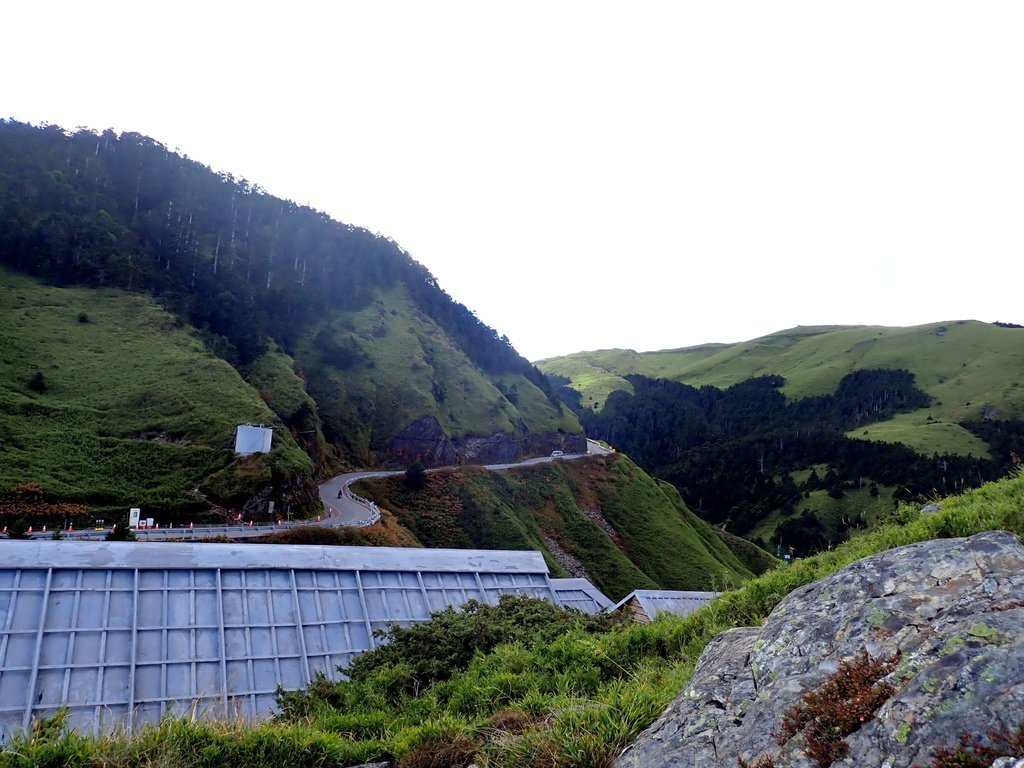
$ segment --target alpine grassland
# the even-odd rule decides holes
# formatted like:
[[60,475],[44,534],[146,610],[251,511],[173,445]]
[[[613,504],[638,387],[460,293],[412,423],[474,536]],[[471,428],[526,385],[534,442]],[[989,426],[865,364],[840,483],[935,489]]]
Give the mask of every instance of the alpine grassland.
[[798,327],[737,344],[711,344],[681,349],[639,353],[632,350],[606,350],[579,353],[536,363],[543,372],[568,377],[582,396],[582,405],[599,410],[612,391],[633,389],[624,376],[634,374],[677,381],[696,386],[710,385],[723,388],[760,375],[775,374],[786,378],[782,391],[792,400],[832,392],[844,375],[860,369],[906,369],[914,374],[919,387],[933,397],[930,406],[899,417],[900,427],[890,430],[879,424],[850,436],[882,441],[898,441],[926,455],[945,452],[985,456],[985,445],[957,424],[991,415],[1000,419],[1013,419],[1024,413],[1024,357],[1019,353],[1024,342],[1024,329],[1009,328],[968,319],[909,327],[855,326]]
[[[276,431],[271,455],[236,459],[233,450],[235,425],[249,423],[276,424],[275,415],[231,365],[213,355],[196,335],[149,297],[111,289],[51,287],[15,272],[0,271],[0,493],[32,481],[48,499],[83,502],[102,518],[114,509],[125,515],[127,506],[139,506],[160,516],[206,509],[199,492],[225,504],[253,493],[279,476],[307,478],[306,494],[313,495],[311,462],[285,429]],[[299,501],[304,490],[297,481],[295,499]]]
[[482,436],[498,433],[515,434],[523,424],[534,434],[581,431],[578,420],[568,409],[551,399],[523,375],[511,371],[486,376],[457,343],[447,336],[437,322],[415,306],[404,289],[396,287],[381,292],[365,307],[355,310],[334,309],[301,340],[295,354],[308,378],[308,387],[332,433],[359,461],[369,461],[371,452],[384,449],[388,440],[419,419],[432,416],[449,437]]
[[270,343],[266,352],[240,369],[246,381],[258,392],[260,397],[292,433],[298,443],[312,459],[319,470],[343,470],[349,466],[327,445],[316,403],[306,390],[306,385],[299,373],[294,359],[274,344]]
[[9,742],[0,754],[0,766],[120,766],[151,765],[202,766],[347,766],[375,759],[394,760],[398,767],[479,765],[483,768],[604,768],[683,690],[703,649],[720,631],[759,624],[786,594],[870,554],[923,540],[965,536],[989,530],[1007,530],[1024,535],[1024,475],[1016,475],[940,501],[938,513],[925,514],[916,506],[902,504],[888,520],[829,551],[768,572],[728,592],[688,617],[662,616],[649,625],[622,625],[607,618],[588,618],[521,598],[507,598],[498,606],[472,607],[461,614],[446,610],[436,620],[391,633],[391,642],[361,657],[342,683],[318,678],[304,691],[279,694],[280,714],[271,722],[257,724],[196,722],[173,716],[131,735],[91,736],[66,732],[59,714]]
[[925,409],[904,413],[900,413],[887,420],[874,423],[846,433],[849,438],[891,443],[899,443],[941,455],[946,454],[956,454],[984,459],[991,457],[991,450],[985,441],[958,424],[950,421],[938,421]]
[[[541,551],[555,576],[585,576],[615,600],[638,588],[698,590],[720,590],[749,578],[754,570],[731,549],[737,544],[692,514],[672,486],[655,480],[625,456],[613,454],[569,461],[555,461],[498,472],[470,468],[429,473],[423,488],[413,488],[400,476],[365,479],[356,486],[358,494],[373,498],[379,506],[390,511],[424,546],[499,549],[528,549]],[[749,562],[762,571],[768,562],[755,558]]]

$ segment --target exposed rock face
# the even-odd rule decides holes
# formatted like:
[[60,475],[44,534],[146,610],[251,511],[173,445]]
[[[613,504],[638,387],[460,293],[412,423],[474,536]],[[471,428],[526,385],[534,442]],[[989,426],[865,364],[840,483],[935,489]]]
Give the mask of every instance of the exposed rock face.
[[455,464],[457,460],[457,454],[450,437],[446,434],[438,421],[432,416],[426,416],[415,421],[389,442],[386,451],[386,456],[389,460],[404,464],[419,461],[426,466],[443,466]]
[[559,433],[534,435],[521,428],[516,434],[496,433],[489,436],[452,439],[433,416],[426,416],[412,423],[388,443],[383,460],[401,467],[418,460],[427,467],[461,464],[489,464],[512,463],[524,457],[545,455],[554,450],[561,450],[567,453],[586,453],[586,435]]
[[858,561],[830,577],[794,591],[781,602],[761,627],[737,629],[719,635],[702,654],[690,685],[614,764],[618,768],[737,766],[740,756],[749,763],[769,755],[777,768],[815,766],[804,753],[804,737],[799,734],[780,747],[776,739],[784,713],[830,677],[841,663],[864,649],[873,657],[900,655],[898,668],[886,678],[897,690],[857,731],[845,737],[850,752],[833,766],[903,768],[932,765],[932,749],[955,746],[961,733],[1014,732],[1024,720],[1024,548],[1012,534],[992,531],[965,539],[937,540],[899,548]]

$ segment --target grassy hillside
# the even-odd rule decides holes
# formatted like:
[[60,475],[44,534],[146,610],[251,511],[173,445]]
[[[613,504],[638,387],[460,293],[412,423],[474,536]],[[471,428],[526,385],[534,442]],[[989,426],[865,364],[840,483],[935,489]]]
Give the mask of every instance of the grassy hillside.
[[855,370],[872,368],[907,369],[915,374],[917,385],[935,399],[930,407],[899,418],[895,425],[881,424],[852,436],[881,441],[899,441],[927,455],[946,449],[964,455],[987,456],[987,446],[958,425],[961,421],[987,417],[1008,420],[1024,416],[1024,329],[1005,328],[976,321],[952,321],[905,328],[866,326],[799,327],[745,342],[642,353],[626,350],[589,351],[536,363],[543,372],[568,377],[582,394],[583,405],[599,409],[612,391],[631,389],[622,376],[633,373],[683,382],[694,386],[709,385],[725,387],[756,376],[775,373],[787,379],[783,391],[792,399],[832,392],[842,377]]
[[292,500],[298,503],[316,491],[311,484],[313,465],[286,430],[276,430],[272,455],[238,460],[233,455],[234,426],[243,423],[275,424],[275,415],[231,366],[208,351],[200,340],[148,297],[111,290],[48,287],[22,275],[0,269],[0,492],[22,483],[35,482],[48,497],[89,503],[101,517],[112,507],[125,514],[128,505],[138,505],[159,517],[173,512],[206,507],[193,491],[199,487],[220,502],[232,503],[285,476],[295,478]]
[[318,402],[321,416],[332,436],[361,461],[369,463],[372,451],[381,451],[389,439],[423,416],[434,416],[448,437],[485,436],[495,433],[515,434],[521,427],[534,434],[582,432],[578,420],[570,410],[550,400],[534,383],[518,373],[485,374],[430,316],[418,309],[401,287],[381,292],[368,306],[357,311],[334,310],[301,341],[295,356],[308,378],[309,389]]
[[[720,589],[750,576],[752,571],[743,560],[752,553],[744,549],[742,560],[719,533],[690,512],[672,486],[654,480],[623,455],[611,455],[571,461],[546,463],[498,473],[477,469],[429,474],[426,488],[411,491],[400,476],[361,481],[357,490],[390,511],[426,546],[507,549],[532,549],[541,551],[554,575],[586,575],[609,596],[617,599],[640,587],[700,590]],[[755,558],[749,562],[763,570],[765,564]]]
[[[347,765],[377,759],[398,759],[400,768],[430,765],[465,765],[471,760],[483,768],[593,768],[606,765],[686,687],[699,654],[720,631],[759,624],[790,591],[827,576],[861,558],[890,548],[929,539],[964,536],[988,530],[1007,530],[1024,535],[1024,477],[1019,475],[943,501],[939,514],[922,516],[915,507],[902,506],[895,517],[875,530],[860,533],[837,549],[769,572],[685,618],[663,617],[652,624],[602,632],[589,631],[585,626],[564,630],[555,642],[525,640],[476,654],[465,668],[453,662],[444,681],[410,694],[410,666],[405,663],[382,663],[373,667],[373,674],[353,682],[313,684],[305,695],[289,696],[280,720],[254,727],[170,719],[133,737],[93,739],[63,734],[59,726],[41,730],[14,742],[0,757],[0,766],[176,765],[231,767]],[[431,655],[437,643],[425,643],[420,655]],[[417,654],[416,647],[408,643],[406,653]]]

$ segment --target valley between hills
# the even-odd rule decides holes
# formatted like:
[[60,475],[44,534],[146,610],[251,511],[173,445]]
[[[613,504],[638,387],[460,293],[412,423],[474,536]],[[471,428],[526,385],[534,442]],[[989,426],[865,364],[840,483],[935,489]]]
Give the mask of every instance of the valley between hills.
[[[168,524],[317,516],[317,483],[339,472],[362,467],[456,466],[508,462],[557,450],[579,452],[587,435],[614,445],[634,469],[626,473],[603,470],[607,488],[638,471],[652,484],[646,516],[666,505],[677,508],[676,534],[690,539],[694,517],[735,543],[743,539],[770,554],[800,556],[834,546],[855,530],[887,520],[897,503],[956,492],[1007,475],[1024,454],[1024,330],[1007,324],[957,320],[910,328],[804,326],[745,342],[642,353],[625,350],[588,351],[531,365],[500,335],[447,295],[432,276],[392,241],[291,203],[179,155],[141,134],[74,131],[0,122],[0,191],[5,202],[0,275],[0,516],[6,524],[113,521],[134,505]],[[492,485],[482,498],[459,473],[444,493],[471,511],[428,529],[394,488],[366,484],[397,507],[391,531],[361,530],[349,535],[354,540],[541,549],[556,570],[589,558],[564,517],[522,507],[512,486]],[[271,453],[238,457],[231,448],[235,424],[269,424],[276,435]],[[598,509],[585,525],[596,541],[608,541],[591,483],[556,479],[575,509]],[[523,524],[482,525],[484,509],[510,509]],[[703,583],[736,576],[735,563],[720,562],[721,572]],[[616,551],[625,558],[644,557],[612,535]],[[657,542],[656,525],[643,538]]]
[[[1012,537],[984,536],[992,529],[1023,533],[1020,466],[1024,445],[1024,329],[1010,324],[957,319],[909,328],[843,326],[787,329],[752,341],[644,353],[606,349],[532,363],[447,293],[427,270],[390,239],[328,217],[186,158],[148,137],[0,121],[0,522],[11,528],[121,521],[130,506],[169,523],[312,519],[323,512],[318,483],[358,468],[389,468],[399,474],[362,480],[352,488],[380,506],[381,518],[367,526],[279,531],[263,543],[536,551],[553,577],[583,576],[615,600],[639,588],[726,592],[700,612],[629,628],[605,616],[593,621],[512,602],[481,620],[473,610],[423,624],[422,635],[397,630],[338,681],[317,678],[303,691],[279,692],[280,717],[271,724],[201,723],[172,717],[142,737],[91,738],[68,732],[57,716],[0,753],[0,765],[348,765],[379,759],[400,766],[608,766],[670,703],[698,671],[703,681],[720,633],[772,620],[787,594],[825,578],[854,579],[860,561],[899,546],[984,534],[951,554],[928,546],[927,565],[939,574],[969,546],[1000,563],[1018,559]],[[897,724],[889,709],[877,717],[899,735],[864,742],[915,745],[886,764],[908,766],[949,746],[924,719],[960,710],[954,682],[976,653],[988,654],[975,694],[997,700],[1020,682],[1013,575],[963,585],[1000,596],[974,611],[1008,617],[959,625],[935,647],[907,640],[904,603],[883,614],[865,607],[862,651],[921,652],[918,666],[876,661],[892,688],[921,684],[923,704]],[[742,766],[804,765],[798,743],[769,748],[762,728],[730,760]],[[488,472],[480,466],[585,450],[587,438],[603,440],[614,453]],[[270,452],[242,456],[233,451],[234,429],[241,424],[267,424],[274,434]],[[791,672],[805,691],[823,685],[843,660],[821,653],[821,666]],[[1007,722],[1001,740],[1020,752],[1019,724]],[[851,601],[889,598],[862,588]],[[932,691],[914,676],[935,671]]]

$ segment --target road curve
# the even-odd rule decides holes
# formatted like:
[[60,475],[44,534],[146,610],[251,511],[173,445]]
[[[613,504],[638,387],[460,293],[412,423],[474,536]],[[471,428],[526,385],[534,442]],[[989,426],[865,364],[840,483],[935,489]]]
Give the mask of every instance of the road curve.
[[[245,538],[263,535],[287,528],[312,525],[329,526],[367,526],[380,517],[373,503],[356,495],[349,490],[349,486],[363,478],[404,474],[404,470],[367,470],[337,475],[319,485],[319,495],[324,506],[324,515],[318,520],[302,520],[272,525],[252,525],[234,524],[172,528],[138,529],[133,531],[137,538],[146,540],[191,539],[222,535],[231,538]],[[537,457],[513,463],[484,465],[487,470],[498,471],[560,460],[573,460],[589,455],[604,455],[612,452],[594,441],[587,439],[587,454],[568,454],[558,457]],[[62,536],[71,539],[95,539],[104,537],[109,529],[84,529],[77,531],[63,531]],[[51,538],[54,532],[37,531],[30,534],[30,538]],[[458,467],[441,467],[427,470],[431,472]],[[0,538],[7,538],[3,533]]]
[[[404,474],[403,470],[370,470],[339,474],[319,485],[319,494],[325,510],[325,516],[317,524],[333,526],[364,526],[376,521],[376,507],[370,502],[355,495],[349,490],[349,486],[361,479]],[[552,461],[577,459],[590,455],[604,455],[612,452],[595,441],[587,438],[587,454],[567,454],[557,457],[549,456],[537,457],[513,463],[482,465],[485,470],[498,471],[539,464]],[[438,467],[426,471],[431,472],[458,467]]]

